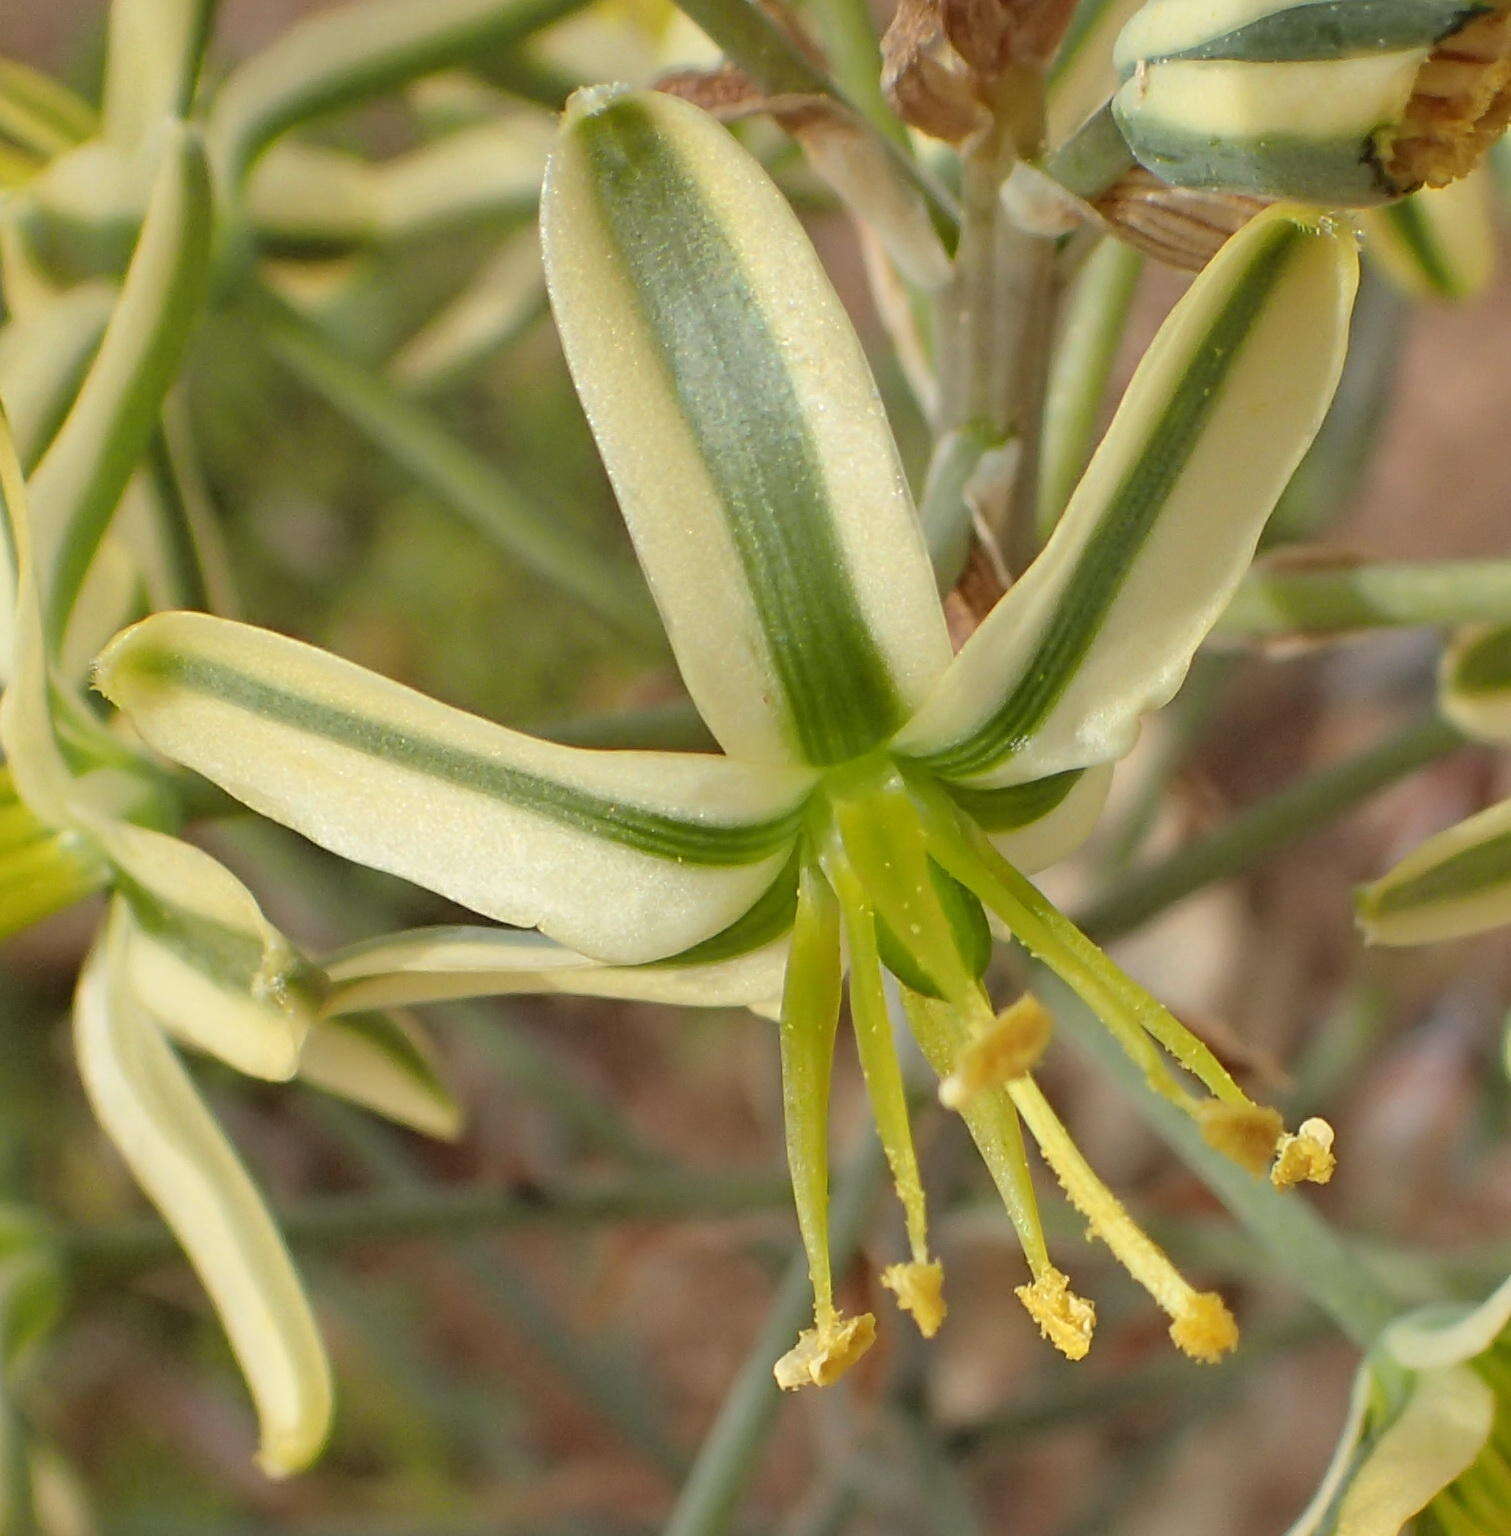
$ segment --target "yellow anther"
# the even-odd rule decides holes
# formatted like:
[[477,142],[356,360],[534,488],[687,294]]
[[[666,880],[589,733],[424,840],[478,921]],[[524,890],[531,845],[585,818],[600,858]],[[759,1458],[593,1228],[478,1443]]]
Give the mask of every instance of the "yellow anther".
[[1327,1120],[1313,1117],[1303,1122],[1296,1133],[1284,1136],[1277,1147],[1274,1165],[1270,1172],[1270,1180],[1278,1189],[1288,1189],[1301,1182],[1328,1183],[1335,1169],[1336,1159],[1333,1149],[1335,1134]]
[[1017,1287],[1015,1293],[1047,1339],[1069,1359],[1080,1360],[1089,1352],[1095,1322],[1094,1304],[1070,1291],[1068,1278],[1057,1269],[1048,1268],[1036,1276],[1031,1283]]
[[816,1323],[815,1327],[800,1333],[797,1344],[776,1362],[773,1371],[778,1386],[784,1390],[793,1390],[807,1386],[827,1386],[837,1380],[868,1351],[875,1339],[875,1319],[869,1312],[845,1319],[836,1313]]
[[1198,1124],[1208,1144],[1257,1176],[1265,1176],[1284,1132],[1284,1123],[1279,1113],[1271,1108],[1247,1102],[1232,1103],[1213,1099],[1203,1103],[1197,1111]]
[[937,1261],[915,1261],[891,1265],[881,1274],[881,1283],[895,1294],[900,1307],[911,1315],[923,1337],[933,1338],[947,1314],[948,1309],[942,1294],[943,1266]]
[[1171,1318],[1173,1342],[1196,1359],[1216,1359],[1236,1342],[1238,1329],[1219,1298],[1211,1293],[1199,1293],[1184,1279],[1161,1249],[1139,1227],[1088,1164],[1031,1076],[1011,1082],[1007,1090],[1073,1206],[1087,1219],[1091,1235],[1107,1243],[1117,1259]]
[[988,1089],[1000,1087],[1034,1068],[1048,1045],[1054,1019],[1033,994],[1026,994],[1008,1008],[962,1049],[951,1072],[939,1085],[939,1099],[946,1107],[957,1110],[976,1094]]
[[1193,1293],[1168,1330],[1172,1340],[1187,1356],[1204,1363],[1215,1363],[1236,1347],[1240,1336],[1237,1324],[1222,1298],[1215,1292]]

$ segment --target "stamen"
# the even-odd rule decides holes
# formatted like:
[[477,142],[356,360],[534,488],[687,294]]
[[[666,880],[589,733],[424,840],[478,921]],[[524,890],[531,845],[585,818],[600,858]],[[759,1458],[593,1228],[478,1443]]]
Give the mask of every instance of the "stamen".
[[1119,1201],[1092,1170],[1031,1076],[1009,1083],[1007,1090],[1072,1204],[1086,1218],[1092,1235],[1102,1239],[1132,1276],[1173,1320],[1169,1335],[1177,1346],[1197,1361],[1214,1362],[1237,1344],[1238,1329],[1221,1298],[1214,1292],[1198,1293],[1177,1271],[1160,1248],[1133,1221]]
[[[986,1093],[967,1099],[959,1111],[997,1187],[1019,1239],[1032,1276],[1036,1277],[1051,1269],[1037,1201],[1017,1113],[1010,1101],[1000,1094]],[[949,1077],[967,1037],[965,1027],[951,1006],[903,988],[902,996],[914,1037],[938,1076]]]
[[[1050,1263],[1017,1112],[1009,1098],[1001,1092],[984,1091],[967,1095],[958,1108],[997,1186],[1019,1238],[1032,1280],[1014,1291],[1048,1340],[1072,1360],[1080,1360],[1088,1352],[1095,1321],[1094,1306],[1070,1290],[1067,1277]],[[903,997],[916,1040],[943,1080],[955,1075],[962,1052],[970,1049],[965,1026],[949,1006],[904,990]]]
[[802,869],[781,1013],[780,1036],[787,1154],[801,1234],[806,1252],[815,1305],[815,1327],[800,1334],[797,1345],[777,1362],[773,1372],[783,1389],[831,1382],[864,1353],[874,1338],[874,1321],[869,1314],[845,1320],[835,1310],[828,1236],[828,1107],[832,1056],[840,1002],[841,980],[838,912],[832,895],[818,871],[808,866]]
[[951,1073],[940,1082],[939,1099],[948,1108],[959,1110],[971,1097],[987,1089],[1000,1087],[1034,1068],[1046,1049],[1053,1027],[1052,1017],[1034,995],[1025,993],[961,1050]]
[[1257,1176],[1262,1177],[1266,1174],[1284,1136],[1284,1122],[1279,1113],[1272,1108],[1251,1104],[1240,1105],[1211,1100],[1200,1106],[1197,1119],[1204,1138],[1209,1145]]
[[[1056,973],[1101,1021],[1154,1088],[1199,1123],[1210,1142],[1256,1173],[1263,1174],[1284,1130],[1277,1112],[1250,1100],[1208,1046],[1089,939],[972,826],[964,826],[953,809],[931,798],[926,802],[928,847],[940,866],[975,894],[1037,959]],[[1157,1048],[1162,1049],[1208,1089],[1214,1101],[1201,1102],[1174,1079]]]
[[1038,1274],[1031,1283],[1016,1288],[1015,1293],[1038,1325],[1043,1336],[1071,1360],[1080,1360],[1088,1353],[1095,1324],[1095,1308],[1091,1302],[1078,1296],[1069,1289],[1068,1277],[1051,1267]]
[[1282,1137],[1276,1149],[1275,1163],[1270,1173],[1271,1182],[1279,1189],[1288,1189],[1301,1182],[1327,1184],[1336,1168],[1336,1159],[1333,1149],[1335,1134],[1330,1124],[1324,1119],[1314,1117],[1302,1122],[1297,1133]]
[[904,1083],[896,1052],[877,948],[874,916],[858,878],[841,852],[834,852],[824,865],[840,902],[849,954],[851,1010],[856,1042],[874,1118],[905,1215],[913,1263],[891,1267],[882,1280],[895,1293],[901,1306],[912,1313],[924,1337],[932,1337],[945,1316],[941,1267],[931,1260],[928,1248],[926,1202],[913,1140]]
[[895,1294],[900,1307],[911,1315],[923,1337],[933,1338],[949,1311],[942,1295],[943,1266],[937,1261],[915,1259],[911,1262],[890,1265],[881,1274],[881,1284]]
[[814,1328],[801,1332],[796,1345],[776,1362],[773,1373],[779,1387],[786,1391],[808,1386],[828,1386],[838,1379],[869,1350],[875,1339],[875,1321],[871,1313],[865,1313],[845,1319],[837,1314],[818,1318]]

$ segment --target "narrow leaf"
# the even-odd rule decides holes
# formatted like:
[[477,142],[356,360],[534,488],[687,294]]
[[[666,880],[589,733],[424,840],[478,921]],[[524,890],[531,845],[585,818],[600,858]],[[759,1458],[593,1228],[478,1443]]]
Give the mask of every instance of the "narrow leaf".
[[284,1475],[306,1466],[318,1453],[328,1433],[332,1398],[329,1370],[310,1308],[265,1204],[164,1038],[131,998],[124,974],[123,915],[118,909],[81,978],[75,1017],[80,1070],[95,1113],[143,1188],[177,1235],[210,1295],[251,1389],[261,1425],[260,1463],[270,1475]]
[[478,52],[503,49],[581,7],[585,0],[359,0],[327,8],[285,29],[273,44],[238,67],[219,91],[209,130],[215,159],[233,187],[272,141],[300,122],[393,89],[430,72],[471,61]]
[[678,952],[718,931],[751,905],[785,862],[811,775],[696,754],[594,752],[542,742],[455,710],[316,649],[258,629],[203,615],[160,613],[124,633],[101,657],[96,682],[153,746],[215,781],[244,802],[340,854],[411,879],[500,921],[535,928],[604,961],[639,962]]
[[180,123],[164,128],[160,163],[141,234],[118,303],[79,395],[32,478],[31,497],[46,628],[54,641],[61,637],[93,555],[132,473],[155,429],[162,401],[176,371],[205,289],[210,243],[211,193],[203,152],[196,132]]
[[1045,550],[974,634],[927,705],[899,738],[899,746],[945,775],[985,787],[1018,783],[1117,758],[1131,747],[1141,714],[1166,703],[1180,685],[1196,648],[1220,615],[1251,558],[1265,521],[1321,421],[1340,374],[1358,269],[1351,229],[1281,207],[1258,217],[1224,247],[1170,314],[1137,370],[1117,413]]
[[932,578],[895,449],[855,333],[794,214],[756,163],[710,117],[683,101],[606,87],[574,96],[541,200],[547,279],[570,367],[690,692],[725,750],[755,760],[830,763],[866,752],[898,726],[947,664],[948,645]]

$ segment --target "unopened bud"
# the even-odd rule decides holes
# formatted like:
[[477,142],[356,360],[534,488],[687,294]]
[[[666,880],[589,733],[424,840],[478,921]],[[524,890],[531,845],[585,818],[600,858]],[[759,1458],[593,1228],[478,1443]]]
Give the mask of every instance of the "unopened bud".
[[1391,200],[1423,186],[1444,186],[1475,167],[1511,117],[1511,25],[1507,0],[1484,6],[1437,0],[1381,7],[1375,0],[1339,0],[1323,6],[1303,0],[1257,6],[1253,0],[1151,0],[1125,26],[1114,54],[1121,85],[1112,105],[1117,123],[1136,158],[1164,182],[1338,206],[1364,206]]

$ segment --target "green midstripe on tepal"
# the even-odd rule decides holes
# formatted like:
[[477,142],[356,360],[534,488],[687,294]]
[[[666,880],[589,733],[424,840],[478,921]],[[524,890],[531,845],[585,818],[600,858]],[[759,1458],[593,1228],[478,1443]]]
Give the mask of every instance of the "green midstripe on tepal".
[[806,237],[777,189],[750,158],[730,155],[728,135],[706,115],[609,88],[577,96],[542,196],[543,241],[557,319],[578,389],[690,691],[724,749],[747,757],[825,765],[859,756],[888,738],[921,700],[950,650],[900,464],[858,341]]
[[1325,1126],[1286,1138],[1278,1113],[1251,1102],[1207,1048],[1066,920],[1027,878],[1086,838],[1142,714],[1169,699],[1249,562],[1263,524],[1327,408],[1340,371],[1358,268],[1353,230],[1290,208],[1266,210],[1224,248],[1169,316],[1050,543],[955,658],[893,439],[855,333],[793,213],[756,164],[714,120],[682,100],[609,86],[578,93],[567,110],[541,197],[545,268],[567,359],[689,691],[727,755],[590,751],[549,744],[466,715],[297,642],[204,615],[158,614],[124,633],[100,657],[96,681],[152,746],[325,847],[425,885],[531,934],[474,926],[391,934],[326,959],[326,1015],[488,992],[541,991],[749,1007],[778,1016],[789,1165],[814,1288],[814,1324],[775,1368],[783,1387],[832,1382],[871,1342],[874,1319],[840,1314],[828,1258],[828,1086],[835,1031],[846,984],[868,1094],[906,1217],[908,1255],[881,1278],[926,1335],[946,1316],[888,1010],[888,975],[1003,1194],[1029,1269],[1017,1293],[1050,1339],[1076,1359],[1086,1351],[1095,1315],[1051,1261],[1038,1216],[1024,1126],[1082,1214],[1168,1314],[1175,1344],[1200,1360],[1225,1353],[1237,1334],[1220,1298],[1192,1290],[1090,1169],[1030,1076],[1052,1027],[1031,999],[998,1013],[983,984],[992,915],[1077,991],[1156,1086],[1235,1159],[1284,1185],[1331,1171]]
[[1391,200],[1422,186],[1443,186],[1465,174],[1485,155],[1511,115],[1511,23],[1503,0],[1152,0],[1123,28],[1114,57],[1121,84],[1113,102],[1113,114],[1132,152],[1147,169],[1169,184],[1300,199],[1331,206],[1364,206]]

